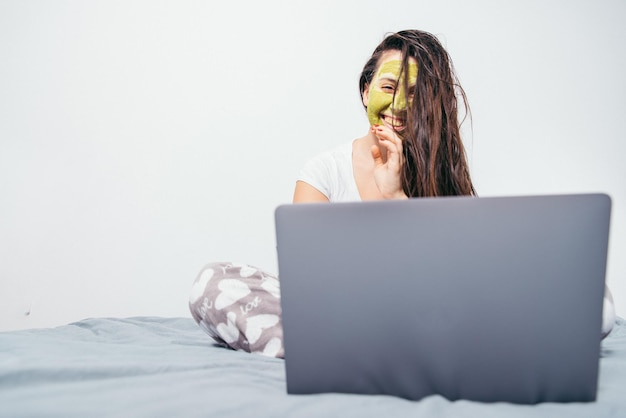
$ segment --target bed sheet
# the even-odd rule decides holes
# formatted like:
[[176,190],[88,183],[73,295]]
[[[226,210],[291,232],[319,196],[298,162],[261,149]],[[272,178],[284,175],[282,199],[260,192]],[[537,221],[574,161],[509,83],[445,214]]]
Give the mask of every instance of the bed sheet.
[[592,403],[518,405],[503,403],[486,404],[468,401],[451,402],[439,396],[432,396],[416,402],[388,396],[370,396],[341,394],[287,395],[283,360],[216,347],[190,318],[137,317],[133,318],[103,318],[89,319],[57,328],[25,330],[0,333],[0,417],[83,417],[87,416],[136,417],[197,417],[210,416],[223,417],[401,417],[408,416],[431,417],[626,417],[626,322],[619,317],[613,332],[602,343],[598,400]]

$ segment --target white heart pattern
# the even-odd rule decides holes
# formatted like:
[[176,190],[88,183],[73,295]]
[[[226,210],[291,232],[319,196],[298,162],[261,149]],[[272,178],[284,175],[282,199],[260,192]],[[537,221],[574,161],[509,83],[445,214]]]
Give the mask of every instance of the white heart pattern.
[[229,312],[227,316],[227,323],[219,323],[216,328],[219,335],[226,343],[230,344],[238,340],[240,334],[235,322],[236,320],[236,314],[233,312]]
[[276,298],[280,299],[280,288],[279,281],[273,278],[267,277],[263,279],[261,286],[265,291],[266,291]]
[[201,320],[199,323],[200,328],[201,328],[208,334],[212,337],[215,338],[220,338],[219,334],[215,328],[209,323],[204,322],[206,321]]
[[279,322],[279,318],[277,315],[269,314],[262,314],[247,318],[246,329],[245,333],[248,338],[248,341],[252,344],[256,343],[261,336],[264,329],[270,328],[275,325]]
[[239,267],[240,269],[240,273],[239,273],[241,277],[246,278],[251,276],[257,272],[257,269],[253,267],[243,263],[232,263],[233,268],[234,267]]
[[282,347],[282,343],[280,338],[276,337],[275,337],[271,339],[270,339],[264,348],[260,353],[261,354],[270,357],[276,357]]
[[198,278],[193,284],[191,293],[189,301],[192,304],[196,303],[204,293],[205,290],[208,283],[214,275],[214,269],[205,269]]
[[242,281],[235,279],[225,279],[219,282],[218,287],[221,292],[215,299],[215,309],[220,310],[233,304],[251,293],[250,288]]

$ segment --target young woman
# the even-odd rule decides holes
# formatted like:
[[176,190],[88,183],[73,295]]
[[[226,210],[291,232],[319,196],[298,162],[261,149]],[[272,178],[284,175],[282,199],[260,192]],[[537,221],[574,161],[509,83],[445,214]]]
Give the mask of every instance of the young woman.
[[[416,30],[408,30],[388,35],[375,50],[363,69],[359,83],[362,102],[367,112],[370,128],[366,135],[311,159],[301,171],[295,187],[293,202],[333,202],[455,195],[475,195],[460,134],[458,109],[460,101],[466,115],[468,110],[465,94],[456,77],[450,57],[437,39],[429,33]],[[251,266],[232,263],[214,263],[205,266],[194,283],[189,304],[192,315],[201,327],[217,342],[231,348],[283,358],[279,281],[277,277]],[[608,334],[615,319],[610,293],[606,293],[603,335]]]
[[467,106],[464,93],[456,77],[448,54],[432,34],[415,30],[407,30],[390,35],[378,46],[364,68],[359,81],[362,102],[366,109],[371,128],[367,135],[310,161],[302,170],[294,195],[294,202],[363,200],[452,195],[475,195],[459,130],[457,94],[460,98],[467,114]]

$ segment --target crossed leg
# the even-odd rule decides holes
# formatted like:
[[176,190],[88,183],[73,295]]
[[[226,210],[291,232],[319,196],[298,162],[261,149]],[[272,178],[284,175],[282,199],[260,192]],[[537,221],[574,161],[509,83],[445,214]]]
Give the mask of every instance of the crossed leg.
[[201,271],[193,283],[189,306],[192,316],[201,328],[206,332],[219,344],[233,349],[256,353],[272,357],[284,357],[279,284],[277,277],[255,267],[243,264],[224,262],[207,264]]

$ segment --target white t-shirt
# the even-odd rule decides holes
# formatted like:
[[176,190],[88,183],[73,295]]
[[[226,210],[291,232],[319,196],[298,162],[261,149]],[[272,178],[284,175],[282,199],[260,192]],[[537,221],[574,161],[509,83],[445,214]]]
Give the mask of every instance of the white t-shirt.
[[360,201],[361,199],[354,177],[352,159],[352,143],[348,143],[337,147],[331,150],[318,155],[307,162],[299,172],[298,179],[307,183],[315,188],[322,193],[332,202],[339,202]]

